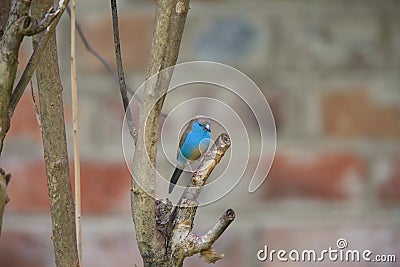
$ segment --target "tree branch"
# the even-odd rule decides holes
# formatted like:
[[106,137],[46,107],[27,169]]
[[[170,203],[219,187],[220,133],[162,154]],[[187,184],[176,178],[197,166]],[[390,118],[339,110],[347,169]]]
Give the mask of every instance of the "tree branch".
[[[38,86],[44,155],[48,184],[48,193],[50,198],[50,202],[52,225],[52,237],[54,248],[55,259],[57,267],[74,267],[79,266],[76,235],[74,203],[72,193],[72,189],[69,171],[69,164],[66,139],[62,95],[62,86],[59,71],[56,38],[54,32],[55,26],[57,21],[54,22],[42,36],[34,36],[33,43],[36,53],[34,52],[33,57],[36,57],[37,63],[33,63],[29,64],[25,70],[29,69],[33,70],[36,64],[36,75]],[[53,4],[53,0],[34,0],[32,6],[32,15],[36,17],[40,16]],[[38,51],[47,55],[38,60]],[[62,8],[65,9],[67,1],[63,1],[64,5]],[[21,89],[25,87],[17,87]]]
[[0,0],[0,41],[2,37],[5,29],[6,28],[7,20],[9,14],[11,2],[10,0]]
[[201,255],[207,263],[214,263],[218,260],[223,258],[225,254],[219,255],[211,248],[215,242],[233,221],[235,218],[235,213],[232,209],[228,209],[220,218],[216,224],[203,236],[199,236],[193,233],[189,233],[187,237],[184,241],[183,247],[190,249],[186,251],[186,257],[191,256],[195,254],[200,253]]
[[[163,98],[158,101],[159,97],[165,94],[167,88],[155,87],[147,86],[140,107],[138,130],[138,138],[134,156],[132,172],[132,186],[131,203],[133,219],[135,224],[136,237],[139,249],[144,261],[144,266],[154,266],[153,262],[158,259],[160,266],[165,266],[159,259],[165,259],[165,241],[164,237],[159,235],[156,226],[154,190],[155,192],[155,168],[156,146],[151,144],[157,144],[158,121],[163,102]],[[176,0],[158,0],[157,7],[154,33],[152,42],[149,66],[147,72],[147,78],[168,67],[166,60],[169,33],[172,26],[172,13]]]
[[30,3],[23,4],[17,1],[15,1],[12,8],[13,12],[9,15],[6,28],[1,40],[0,51],[0,74],[1,72],[0,81],[0,155],[3,147],[3,142],[10,126],[10,120],[8,115],[8,111],[12,89],[16,74],[18,62],[18,51],[24,35],[21,31],[22,26],[21,23],[28,15]]
[[[167,266],[166,243],[166,236],[157,230],[156,217],[155,209],[156,205],[154,196],[155,186],[155,171],[157,148],[157,142],[159,119],[165,96],[173,70],[168,70],[167,74],[157,75],[148,81],[145,88],[143,100],[140,105],[138,132],[138,138],[135,150],[132,172],[132,189],[131,200],[132,214],[135,225],[136,236],[139,249],[144,261],[144,266]],[[171,36],[182,36],[184,27],[185,20],[180,20],[181,26],[174,25],[176,17],[182,14],[175,12],[178,4],[176,0],[158,0],[156,13],[155,26],[152,42],[149,64],[147,71],[147,79],[167,68],[174,65],[178,56],[180,44],[180,37],[177,43],[171,41]],[[179,3],[184,3],[188,6],[189,1],[179,1]]]
[[[104,57],[99,54],[90,44],[82,30],[82,29],[80,25],[77,20],[75,23],[77,32],[83,43],[87,51],[93,55],[96,59],[100,61],[100,62],[111,76],[112,76],[115,81],[119,83],[119,77],[117,73],[111,66]],[[135,95],[135,90],[126,84],[126,88],[130,95],[133,95],[135,99],[139,104],[141,101],[140,97],[136,94]],[[166,118],[168,114],[162,113],[159,115],[163,118]],[[66,12],[71,16],[70,8],[68,6]]]
[[9,200],[7,195],[6,188],[10,180],[11,176],[10,174],[5,174],[4,170],[0,168],[0,237],[1,235],[2,225],[2,221],[4,210],[6,204]]
[[[85,35],[78,21],[75,22],[77,32],[83,43],[86,49],[90,53],[98,60],[100,61],[100,62],[113,78],[116,82],[119,82],[119,78],[117,73],[105,58],[98,53],[90,44]],[[134,96],[135,92],[132,88],[127,85],[126,84],[126,88],[128,92],[132,95]],[[71,12],[69,7],[67,7],[67,12],[71,17]],[[140,102],[140,98],[136,95],[135,95],[135,99],[137,99],[139,103]]]
[[189,9],[190,9],[189,4],[189,0],[180,0],[176,2],[174,13],[173,22],[172,20],[173,26],[170,32],[169,42],[168,49],[168,57],[167,62],[174,62],[173,66],[177,61],[179,53],[174,52],[177,50],[179,51],[182,38],[186,20]]
[[[94,57],[98,59],[108,72],[111,74],[115,81],[119,82],[119,80],[118,75],[104,57],[103,57],[92,47],[84,34],[80,25],[77,20],[75,23],[77,32],[83,43],[85,47]],[[132,89],[127,86],[127,90],[132,94],[134,93],[133,89]],[[67,12],[71,17],[71,12],[69,7],[67,7]]]
[[42,25],[41,29],[46,29],[39,40],[29,61],[23,72],[17,85],[13,92],[8,110],[9,116],[11,118],[17,104],[22,96],[24,91],[30,80],[35,70],[35,68],[50,38],[54,33],[57,25],[63,13],[68,5],[69,0],[61,0],[59,3],[59,7],[54,11],[53,7],[50,8],[51,14],[44,14],[42,21],[49,21],[48,17],[51,16],[52,18],[50,22],[53,21],[50,25],[45,27]]
[[207,250],[208,253],[203,253],[203,256],[208,263],[222,258],[224,255],[217,255],[214,250],[209,250],[214,243],[235,218],[235,214],[233,210],[229,209],[225,213],[211,230],[203,236],[199,236],[191,232],[193,227],[193,223],[197,209],[199,195],[209,176],[230,146],[230,138],[226,133],[222,133],[217,139],[211,148],[205,155],[201,163],[192,177],[171,217],[171,224],[172,230],[169,245],[169,249],[171,252],[171,261],[178,266],[182,266],[184,258],[198,253]]
[[[192,240],[195,241],[195,246],[193,251],[193,253],[197,253],[203,250],[210,248],[214,243],[221,235],[227,228],[232,222],[235,218],[235,212],[231,209],[229,209],[225,211],[225,212],[220,218],[216,224],[204,235],[198,240]],[[191,240],[188,241],[191,242]]]
[[208,152],[205,154],[203,159],[197,170],[190,181],[188,185],[185,189],[183,194],[180,200],[187,199],[194,201],[197,201],[202,188],[206,182],[209,176],[221,159],[230,146],[231,144],[229,135],[223,132],[216,140],[215,142]]
[[111,0],[112,17],[114,42],[116,58],[117,68],[119,80],[120,91],[125,112],[127,120],[129,130],[135,144],[137,143],[137,130],[135,129],[130,108],[129,107],[129,100],[127,94],[127,88],[125,80],[121,54],[119,33],[118,17],[116,0]]
[[75,206],[75,221],[76,233],[78,256],[80,267],[82,264],[82,237],[81,214],[81,187],[80,164],[79,144],[78,131],[78,93],[77,84],[76,61],[76,27],[76,7],[75,0],[71,0],[71,57],[71,85],[72,107],[73,135],[73,143],[74,165],[74,172]]
[[18,62],[18,54],[20,46],[24,36],[36,33],[45,28],[54,18],[54,13],[50,11],[38,21],[29,17],[29,10],[31,1],[23,0],[14,1],[10,12],[8,18],[6,27],[1,39],[0,48],[0,119],[0,155],[2,150],[4,139],[10,127],[10,119],[9,108],[11,104],[11,100],[12,90],[16,74]]

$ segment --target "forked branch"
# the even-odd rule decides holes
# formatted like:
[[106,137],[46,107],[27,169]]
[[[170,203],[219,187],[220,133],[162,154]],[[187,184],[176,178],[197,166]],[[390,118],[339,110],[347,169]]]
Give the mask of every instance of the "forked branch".
[[[58,24],[52,22],[57,20],[62,13],[60,9],[55,10],[51,9],[47,12],[39,19],[35,19],[30,16],[29,12],[31,1],[23,0],[13,1],[13,3],[4,32],[1,37],[0,50],[0,129],[0,154],[2,150],[4,139],[10,127],[10,119],[17,103],[23,92],[21,89],[12,91],[16,75],[18,63],[18,54],[21,43],[24,37],[25,36],[37,34],[45,29],[50,25]],[[28,84],[30,77],[26,81],[24,89]],[[37,64],[33,64],[33,70],[35,65]]]
[[14,111],[17,104],[22,96],[25,89],[31,79],[32,76],[46,46],[50,38],[54,33],[57,25],[61,17],[68,5],[69,0],[62,0],[59,2],[59,6],[55,11],[52,7],[42,18],[41,21],[48,21],[49,25],[45,27],[41,27],[42,30],[46,29],[43,33],[29,60],[27,65],[24,70],[17,85],[12,94],[9,109],[9,117],[12,117]]
[[[14,112],[16,106],[30,80],[41,55],[63,12],[68,4],[69,0],[61,0],[60,5],[57,9],[51,8],[42,16],[38,19],[35,19],[29,15],[29,11],[32,1],[22,0],[13,1],[13,5],[7,21],[7,25],[1,38],[0,49],[0,143],[0,155],[3,148],[3,141],[10,127],[10,120]],[[18,61],[18,54],[21,43],[24,37],[40,33],[45,30],[45,31],[37,48],[33,53],[15,89],[13,90],[14,83],[17,71]]]
[[235,214],[233,210],[229,209],[225,212],[214,226],[204,236],[199,236],[192,232],[193,224],[198,205],[198,197],[209,176],[216,166],[220,161],[230,146],[230,138],[226,133],[222,133],[217,139],[214,144],[205,155],[201,163],[193,175],[179,202],[171,218],[172,227],[171,238],[169,244],[169,249],[171,253],[171,261],[175,263],[175,266],[182,266],[184,258],[200,253],[206,262],[213,262],[222,259],[223,255],[219,255],[211,248],[214,243],[235,218]]
[[[0,156],[3,149],[3,145],[5,137],[10,127],[10,120],[17,104],[24,90],[29,82],[43,50],[55,28],[64,10],[68,4],[68,0],[64,0],[60,1],[60,7],[55,10],[53,8],[47,9],[43,16],[36,19],[30,16],[29,13],[31,4],[31,0],[17,0],[13,1],[1,1],[0,14],[0,109]],[[36,49],[29,63],[24,72],[19,84],[13,92],[18,63],[18,56],[21,43],[24,37],[40,33],[47,29],[39,49]],[[0,221],[3,215],[4,205],[4,199],[8,199],[5,189],[4,181],[0,181],[1,185],[0,196]],[[4,180],[4,175],[0,174],[2,180]],[[12,6],[10,8],[10,2],[12,2]],[[4,22],[7,17],[7,23]]]
[[[230,137],[226,134],[221,134],[204,158],[198,169],[193,176],[178,205],[171,214],[172,204],[168,199],[155,201],[155,173],[159,119],[163,104],[178,56],[181,41],[189,6],[189,0],[157,0],[157,6],[156,17],[149,64],[147,71],[147,79],[140,107],[138,129],[132,171],[131,204],[136,233],[136,237],[140,253],[143,258],[144,266],[182,266],[184,259],[199,252],[206,262],[214,262],[223,257],[223,255],[218,255],[212,248],[213,244],[235,218],[235,213],[231,210],[227,210],[215,225],[204,236],[198,236],[192,232],[193,222],[198,205],[197,199],[208,177],[230,146]],[[118,44],[118,38],[115,38],[117,62],[121,59]],[[125,87],[120,71],[121,88]]]
[[[167,266],[166,247],[165,249],[166,240],[157,229],[156,219],[155,182],[155,170],[157,150],[157,143],[159,120],[162,107],[169,83],[169,79],[163,75],[152,76],[169,67],[174,65],[177,61],[170,61],[172,57],[168,57],[169,53],[175,54],[179,54],[179,46],[175,46],[171,50],[170,40],[171,32],[177,30],[174,26],[176,0],[158,0],[156,13],[155,26],[152,42],[149,64],[147,70],[147,78],[151,80],[145,88],[144,95],[140,105],[139,120],[137,128],[138,132],[138,137],[133,161],[132,174],[132,183],[131,206],[133,219],[135,226],[137,243],[144,262],[144,266]],[[182,35],[184,27],[180,27],[181,32],[175,34]]]

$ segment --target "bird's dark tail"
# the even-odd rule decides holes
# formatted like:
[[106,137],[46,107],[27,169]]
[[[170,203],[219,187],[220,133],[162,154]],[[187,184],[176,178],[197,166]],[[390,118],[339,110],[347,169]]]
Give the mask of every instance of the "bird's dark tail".
[[169,192],[170,194],[173,190],[173,189],[177,182],[180,176],[183,171],[184,170],[178,169],[180,168],[175,168],[175,170],[171,178],[169,188]]

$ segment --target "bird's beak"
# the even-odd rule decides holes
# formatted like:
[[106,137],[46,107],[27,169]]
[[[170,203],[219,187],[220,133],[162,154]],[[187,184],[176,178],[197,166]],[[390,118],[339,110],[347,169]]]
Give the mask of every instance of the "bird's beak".
[[210,131],[210,126],[211,125],[207,124],[206,123],[205,128],[209,133]]

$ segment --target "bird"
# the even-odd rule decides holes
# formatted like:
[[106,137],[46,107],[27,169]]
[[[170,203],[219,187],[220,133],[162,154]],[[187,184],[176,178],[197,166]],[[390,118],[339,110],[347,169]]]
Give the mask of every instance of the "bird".
[[208,148],[210,143],[210,135],[211,131],[210,126],[210,119],[206,117],[202,116],[197,116],[191,120],[182,135],[180,139],[179,145],[177,151],[177,164],[174,172],[170,180],[169,189],[170,195],[179,178],[188,162],[192,162],[198,160],[202,155]]

